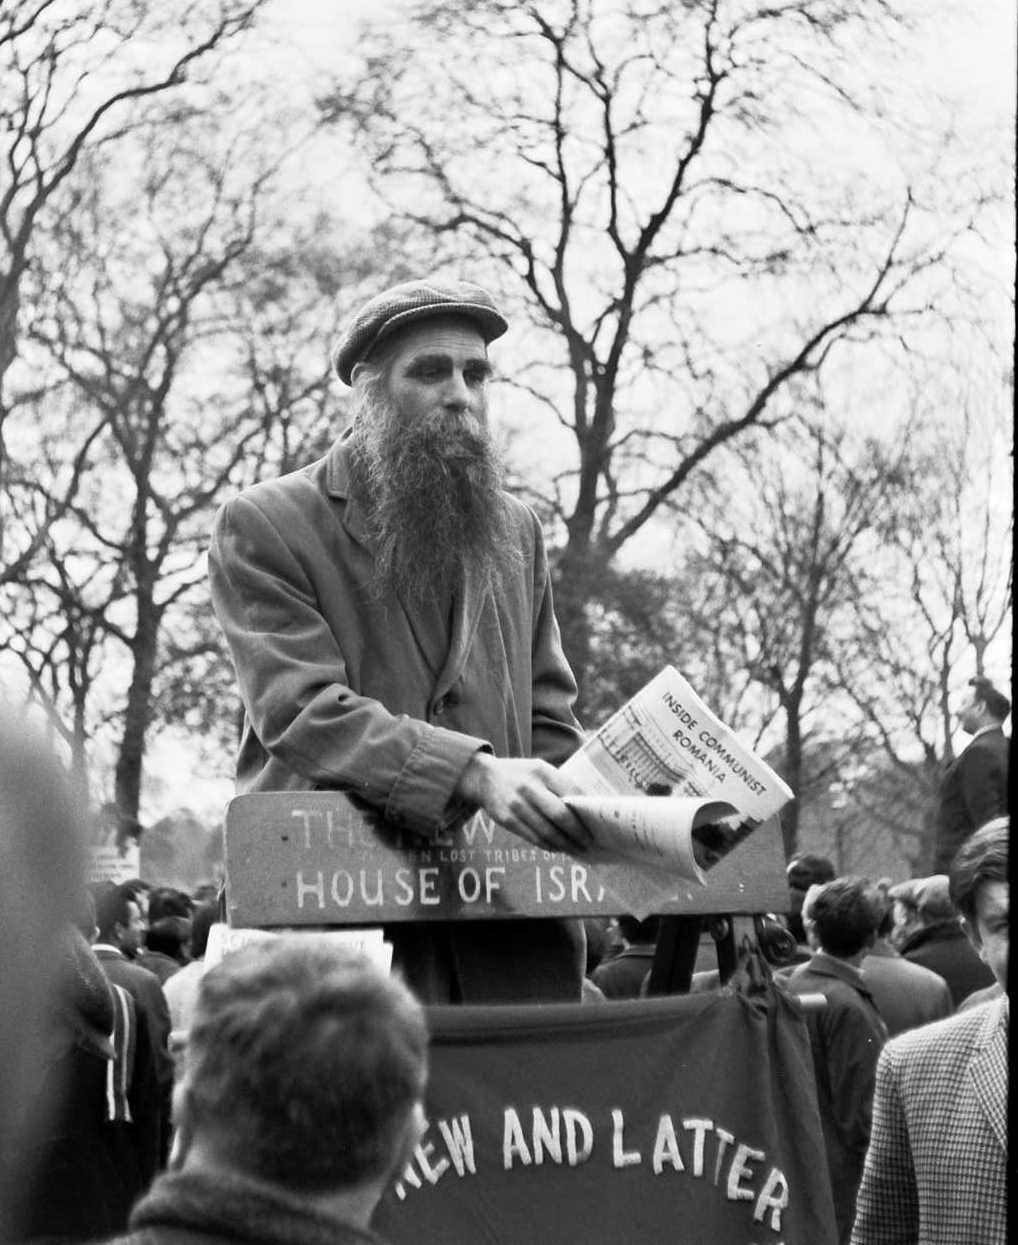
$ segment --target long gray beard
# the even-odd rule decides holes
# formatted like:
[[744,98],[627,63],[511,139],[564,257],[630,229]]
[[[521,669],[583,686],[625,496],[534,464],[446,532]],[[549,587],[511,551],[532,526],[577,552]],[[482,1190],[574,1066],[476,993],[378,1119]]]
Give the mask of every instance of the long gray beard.
[[479,588],[496,587],[503,576],[521,563],[521,553],[513,540],[507,501],[501,490],[501,469],[490,435],[470,417],[459,419],[445,411],[435,420],[417,420],[412,427],[404,425],[379,380],[364,384],[350,441],[352,489],[365,514],[367,530],[375,548],[375,595],[394,590],[407,603],[419,604],[437,598],[446,603],[468,576]]

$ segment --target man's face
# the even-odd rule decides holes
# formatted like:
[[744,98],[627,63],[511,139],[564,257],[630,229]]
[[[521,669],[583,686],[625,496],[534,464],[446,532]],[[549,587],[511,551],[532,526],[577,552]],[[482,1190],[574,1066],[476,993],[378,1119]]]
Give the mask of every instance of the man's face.
[[973,734],[984,725],[985,710],[982,702],[974,690],[960,710],[958,716],[960,726],[967,734]]
[[451,422],[453,429],[462,417],[469,416],[482,425],[486,418],[485,388],[491,372],[482,335],[466,320],[455,318],[439,318],[412,326],[401,334],[389,357],[388,386],[389,395],[405,426],[418,427],[436,423],[443,426]]
[[127,902],[128,920],[127,925],[120,925],[120,933],[119,946],[122,951],[129,956],[135,956],[141,947],[145,928],[145,924],[138,904],[132,900]]
[[969,930],[972,940],[982,959],[992,971],[997,982],[1006,991],[1009,944],[1009,883],[1001,881],[984,882],[977,893],[975,926]]

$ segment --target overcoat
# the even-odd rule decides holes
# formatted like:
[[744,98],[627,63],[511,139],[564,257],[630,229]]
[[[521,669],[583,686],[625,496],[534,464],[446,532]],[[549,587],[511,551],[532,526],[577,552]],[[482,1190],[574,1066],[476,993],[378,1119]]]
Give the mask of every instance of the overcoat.
[[1010,741],[998,727],[977,734],[944,772],[939,791],[938,819],[933,873],[947,873],[955,853],[969,834],[989,820],[1006,813],[1008,808],[1008,766]]
[[871,1138],[858,1197],[852,1245],[1003,1245],[1007,1238],[1006,1192],[1008,999],[1004,997],[894,1038],[883,1049],[877,1067]]
[[[501,756],[535,756],[559,765],[584,738],[572,709],[577,687],[562,650],[540,524],[528,506],[506,495],[517,556],[492,587],[466,576],[452,601],[435,599],[414,608],[373,584],[374,556],[361,508],[350,494],[347,443],[342,436],[324,458],[294,473],[254,485],[226,504],[216,517],[209,554],[212,601],[232,654],[245,713],[237,776],[239,791],[338,789],[367,801],[395,826],[432,836],[470,811],[458,806],[453,793],[466,764],[480,748]],[[583,931],[575,922],[514,920],[509,922],[434,923],[390,931],[398,964],[425,1001],[578,998],[583,967]]]

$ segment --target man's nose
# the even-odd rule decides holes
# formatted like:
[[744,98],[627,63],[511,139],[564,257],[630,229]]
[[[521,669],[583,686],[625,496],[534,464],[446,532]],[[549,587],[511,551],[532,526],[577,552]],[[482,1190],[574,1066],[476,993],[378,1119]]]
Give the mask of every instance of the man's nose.
[[455,371],[447,378],[443,396],[445,405],[450,409],[465,410],[469,407],[471,400],[471,392],[462,373]]

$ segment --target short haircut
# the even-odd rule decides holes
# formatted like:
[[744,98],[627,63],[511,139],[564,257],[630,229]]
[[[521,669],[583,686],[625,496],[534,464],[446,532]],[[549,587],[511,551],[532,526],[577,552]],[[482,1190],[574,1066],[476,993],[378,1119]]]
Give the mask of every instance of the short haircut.
[[819,886],[810,899],[805,917],[811,922],[822,950],[836,957],[850,957],[862,950],[875,934],[881,915],[881,896],[877,888],[867,879],[851,876],[842,876]]
[[145,945],[148,950],[166,955],[176,959],[181,956],[184,944],[189,942],[191,935],[191,922],[187,918],[179,916],[164,916],[154,922],[150,922],[145,935]]
[[170,917],[179,917],[190,918],[193,908],[192,900],[186,894],[178,889],[167,887],[157,887],[149,891],[148,918],[151,923]]
[[181,1092],[183,1119],[239,1170],[292,1189],[317,1193],[349,1188],[386,1174],[397,1160],[415,1104],[422,1098],[427,1069],[427,1032],[423,1009],[400,979],[388,977],[366,959],[336,946],[327,939],[309,933],[269,939],[233,953],[204,975],[188,1039],[186,1070]]
[[951,862],[949,873],[950,896],[955,906],[972,926],[975,922],[979,891],[986,882],[1008,882],[1010,816],[1003,816],[986,823],[975,831],[964,841]]
[[1002,693],[984,676],[977,676],[969,680],[969,685],[975,689],[975,695],[983,704],[992,716],[1001,720],[1007,717],[1011,707],[1009,699]]
[[815,853],[800,853],[788,864],[786,872],[788,883],[791,888],[804,892],[813,884],[831,881],[836,875],[837,871],[829,858]]
[[95,921],[100,940],[107,940],[112,935],[117,924],[127,926],[130,920],[129,903],[137,903],[137,899],[129,884],[117,885],[108,882],[94,892],[96,913]]

